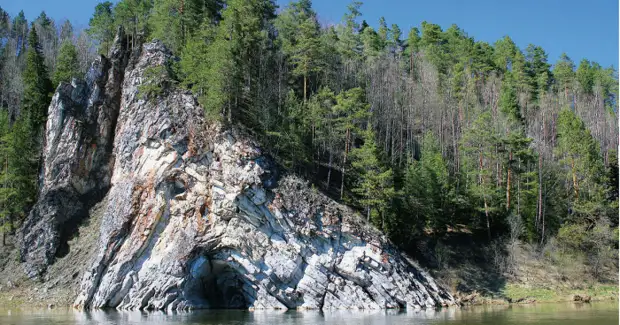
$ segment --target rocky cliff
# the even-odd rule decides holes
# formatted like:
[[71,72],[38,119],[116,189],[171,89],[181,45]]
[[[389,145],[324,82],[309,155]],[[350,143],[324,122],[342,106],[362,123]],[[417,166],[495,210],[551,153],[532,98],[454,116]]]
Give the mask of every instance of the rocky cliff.
[[82,308],[98,308],[178,310],[191,308],[316,309],[341,309],[424,308],[453,304],[453,298],[413,261],[396,250],[380,233],[363,222],[353,211],[310,188],[306,182],[279,169],[270,157],[262,153],[259,146],[239,128],[227,128],[205,121],[202,109],[190,93],[170,87],[146,95],[141,85],[158,82],[150,79],[149,69],[166,66],[174,57],[160,42],[151,42],[130,54],[121,33],[116,40],[109,59],[102,57],[95,62],[85,81],[60,85],[49,109],[41,196],[21,230],[21,256],[28,276],[44,278],[46,270],[63,251],[67,238],[81,220],[88,220],[90,207],[99,202],[102,215],[96,247],[81,278],[74,306]]

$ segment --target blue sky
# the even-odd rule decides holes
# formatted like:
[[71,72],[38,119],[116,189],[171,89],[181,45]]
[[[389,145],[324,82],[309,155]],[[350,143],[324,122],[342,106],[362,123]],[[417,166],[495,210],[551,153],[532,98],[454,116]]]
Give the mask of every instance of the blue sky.
[[[372,26],[376,26],[380,17],[385,16],[388,25],[397,23],[405,36],[410,27],[417,26],[424,20],[441,25],[444,29],[455,23],[475,39],[492,43],[507,34],[523,49],[530,43],[541,46],[548,52],[550,62],[554,62],[564,51],[577,63],[583,58],[598,62],[602,65],[618,67],[618,0],[515,0],[511,1],[495,0],[449,0],[439,1],[427,0],[423,1],[403,0],[367,0],[361,9],[364,19]],[[67,18],[80,27],[86,26],[98,0],[0,0],[0,6],[13,16],[23,9],[28,19],[35,18],[43,9],[50,16],[57,20]],[[314,0],[313,4],[323,23],[335,23],[339,22],[350,0]],[[276,0],[281,7],[290,1]]]

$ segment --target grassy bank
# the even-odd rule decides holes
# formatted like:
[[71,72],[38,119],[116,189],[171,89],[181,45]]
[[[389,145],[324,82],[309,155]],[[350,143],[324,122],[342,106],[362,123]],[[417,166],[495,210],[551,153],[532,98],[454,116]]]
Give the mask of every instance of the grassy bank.
[[508,283],[501,292],[503,296],[513,301],[517,301],[521,299],[528,300],[535,300],[535,302],[562,302],[573,301],[574,295],[586,296],[590,296],[593,301],[618,300],[618,285],[611,285],[597,284],[581,289],[554,289],[528,286]]

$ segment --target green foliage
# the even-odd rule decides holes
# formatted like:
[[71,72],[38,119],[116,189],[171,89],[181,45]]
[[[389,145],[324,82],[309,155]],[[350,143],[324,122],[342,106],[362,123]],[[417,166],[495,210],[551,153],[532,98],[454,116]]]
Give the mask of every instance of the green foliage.
[[360,10],[362,3],[358,1],[352,1],[347,7],[348,10],[343,17],[343,23],[338,28],[338,39],[337,47],[338,51],[344,60],[348,60],[351,61],[356,59],[361,52],[362,46],[359,34],[360,27],[356,20],[361,14]]
[[[286,110],[285,118],[282,122],[277,131],[271,131],[267,132],[267,139],[273,144],[274,152],[286,167],[295,170],[302,166],[306,166],[308,162],[308,149],[306,145],[305,138],[308,129],[306,117],[303,113],[303,103],[297,97],[294,91],[291,88],[286,97],[284,103]],[[311,102],[316,101],[311,98]]]
[[153,13],[149,16],[149,28],[152,30],[151,37],[160,40],[170,48],[174,52],[180,50],[185,41],[186,29],[184,25],[183,9],[184,1],[172,0],[154,0]]
[[605,202],[605,178],[604,167],[600,153],[599,145],[585,126],[583,122],[575,113],[568,109],[563,109],[560,113],[558,119],[558,137],[556,153],[561,158],[560,163],[566,171],[566,183],[570,192],[574,194],[573,204],[576,210],[589,214],[597,215],[605,213],[604,208]]
[[421,39],[419,29],[416,27],[414,27],[410,29],[407,40],[407,53],[409,54],[414,53],[419,51]]
[[390,36],[389,43],[394,53],[400,53],[402,50],[402,43],[401,39],[402,33],[400,29],[397,24],[393,24],[392,23]]
[[405,174],[403,193],[406,207],[409,212],[416,221],[413,225],[419,228],[417,232],[421,232],[423,227],[427,227],[436,234],[443,234],[446,230],[446,226],[452,223],[450,219],[451,213],[449,205],[454,191],[450,183],[448,169],[437,140],[433,134],[429,132],[424,137],[420,160],[414,161],[410,164]]
[[187,77],[187,84],[198,93],[208,114],[212,116],[225,116],[230,123],[233,113],[240,115],[240,111],[246,111],[252,104],[247,89],[241,85],[243,81],[247,82],[256,77],[255,66],[252,64],[256,56],[254,49],[258,48],[266,35],[262,32],[267,20],[273,18],[274,4],[269,0],[255,0],[249,1],[233,0],[228,2],[222,13],[222,20],[217,27],[211,28],[206,23],[203,27],[204,32],[191,40],[182,56],[181,70]]
[[[19,118],[10,127],[7,111],[0,112],[0,157],[2,161],[2,168],[0,172],[0,229],[5,232],[10,231],[19,224],[36,197],[37,191],[36,181],[39,164],[40,150],[42,145],[41,134],[46,121],[47,109],[51,99],[52,86],[42,54],[36,28],[33,24],[28,39],[29,45],[26,56],[26,65],[23,76],[24,97]],[[48,23],[43,14],[40,23],[44,25]]]
[[148,21],[153,4],[153,0],[121,0],[116,5],[113,12],[114,24],[115,27],[119,26],[123,26],[127,34],[130,38],[132,47],[137,45],[140,39],[147,39],[149,34]]
[[114,38],[115,30],[113,11],[113,3],[109,1],[101,2],[95,7],[95,11],[89,22],[89,27],[86,31],[92,38],[98,42],[99,53],[107,55]]
[[380,38],[376,32],[370,27],[366,27],[361,34],[361,39],[363,46],[363,56],[367,62],[371,62],[381,54],[382,48],[382,43]]
[[553,73],[556,80],[558,84],[559,89],[567,92],[569,88],[571,88],[573,83],[575,79],[575,66],[573,62],[566,54],[567,53],[563,53],[558,61],[554,66]]
[[62,43],[57,60],[56,66],[56,70],[54,74],[53,85],[57,87],[61,82],[71,82],[71,79],[79,76],[79,65],[77,55],[77,51],[74,44],[70,40],[66,40]]
[[51,100],[51,96],[53,89],[52,84],[49,78],[47,69],[45,65],[38,39],[36,28],[32,26],[29,36],[29,46],[26,59],[26,68],[24,72],[24,99],[22,108],[23,112],[30,120],[33,130],[38,130],[45,125],[48,106]]
[[221,1],[215,0],[155,0],[153,3],[153,8],[148,20],[149,29],[151,32],[150,37],[154,39],[159,39],[165,44],[175,53],[180,52],[188,40],[199,32],[199,29],[202,22],[210,23],[216,19],[219,11],[223,5]]
[[[608,186],[607,177],[598,144],[584,125],[583,121],[567,108],[560,112],[558,120],[558,144],[555,153],[561,158],[559,162],[564,171],[569,207],[569,214],[566,219],[575,227],[581,225],[589,229],[594,225],[607,224],[617,225],[617,198],[609,195],[611,189]],[[606,246],[601,243],[602,247],[596,246],[598,253],[602,253]],[[563,236],[561,228],[559,236]],[[593,236],[589,232],[587,236]]]
[[613,246],[617,245],[617,228],[613,229],[606,222],[598,222],[594,224],[585,224],[581,223],[571,224],[566,224],[560,228],[556,238],[560,250],[560,254],[579,255],[585,255],[588,265],[595,278],[598,277],[603,267],[618,258],[618,250]]
[[294,77],[303,77],[303,99],[307,101],[308,85],[308,79],[313,74],[319,73],[322,69],[321,54],[320,27],[317,20],[316,14],[311,8],[311,2],[307,0],[303,0],[299,2],[292,3],[280,14],[276,20],[275,24],[280,32],[278,35],[282,46],[282,51],[289,59],[293,67],[291,72]]
[[165,65],[160,65],[158,66],[148,67],[144,72],[144,81],[138,86],[138,90],[139,96],[144,99],[154,100],[165,93],[163,92],[170,87],[170,78],[168,70]]
[[511,79],[511,74],[507,74],[507,76],[502,84],[500,95],[499,105],[500,109],[508,118],[511,123],[522,123],[522,118],[517,96],[516,90]]
[[550,64],[547,63],[547,54],[542,48],[542,47],[529,44],[526,50],[526,69],[532,94],[531,95],[532,101],[538,101],[539,97],[545,92],[546,92],[550,82]]
[[583,92],[587,94],[591,94],[593,90],[595,79],[595,69],[587,59],[582,59],[576,72],[576,77],[580,85]]
[[375,226],[383,230],[387,230],[385,224],[385,219],[392,200],[395,195],[395,191],[393,185],[393,175],[392,170],[382,166],[377,156],[378,153],[375,141],[375,135],[370,127],[362,133],[364,143],[360,148],[355,148],[351,151],[352,167],[357,178],[351,191],[357,195],[356,203],[366,211],[367,219],[370,219],[373,211],[376,212],[375,217],[372,221]]
[[37,194],[36,178],[38,167],[39,154],[38,145],[35,140],[38,135],[31,127],[27,117],[23,117],[15,122],[9,128],[8,116],[4,110],[0,115],[0,157],[1,161],[0,178],[0,232],[9,232],[16,228],[27,214],[28,209],[33,203]]

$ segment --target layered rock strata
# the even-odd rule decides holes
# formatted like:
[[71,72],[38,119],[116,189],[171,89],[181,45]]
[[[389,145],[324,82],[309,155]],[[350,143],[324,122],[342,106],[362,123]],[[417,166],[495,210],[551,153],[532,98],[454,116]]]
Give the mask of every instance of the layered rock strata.
[[86,82],[60,86],[50,107],[46,134],[45,157],[41,196],[22,230],[22,256],[29,276],[41,276],[62,248],[63,233],[88,216],[88,206],[105,198],[97,251],[82,279],[75,306],[81,308],[103,308],[163,310],[178,310],[198,308],[305,309],[349,309],[428,308],[453,304],[453,298],[413,261],[400,253],[376,230],[369,226],[353,211],[311,188],[300,178],[284,173],[269,156],[262,153],[258,144],[240,130],[205,121],[203,110],[190,93],[171,87],[146,95],[142,85],[161,82],[150,79],[154,68],[164,72],[174,56],[158,41],[147,43],[131,56],[121,35],[117,40],[110,61],[102,57],[93,65]]

